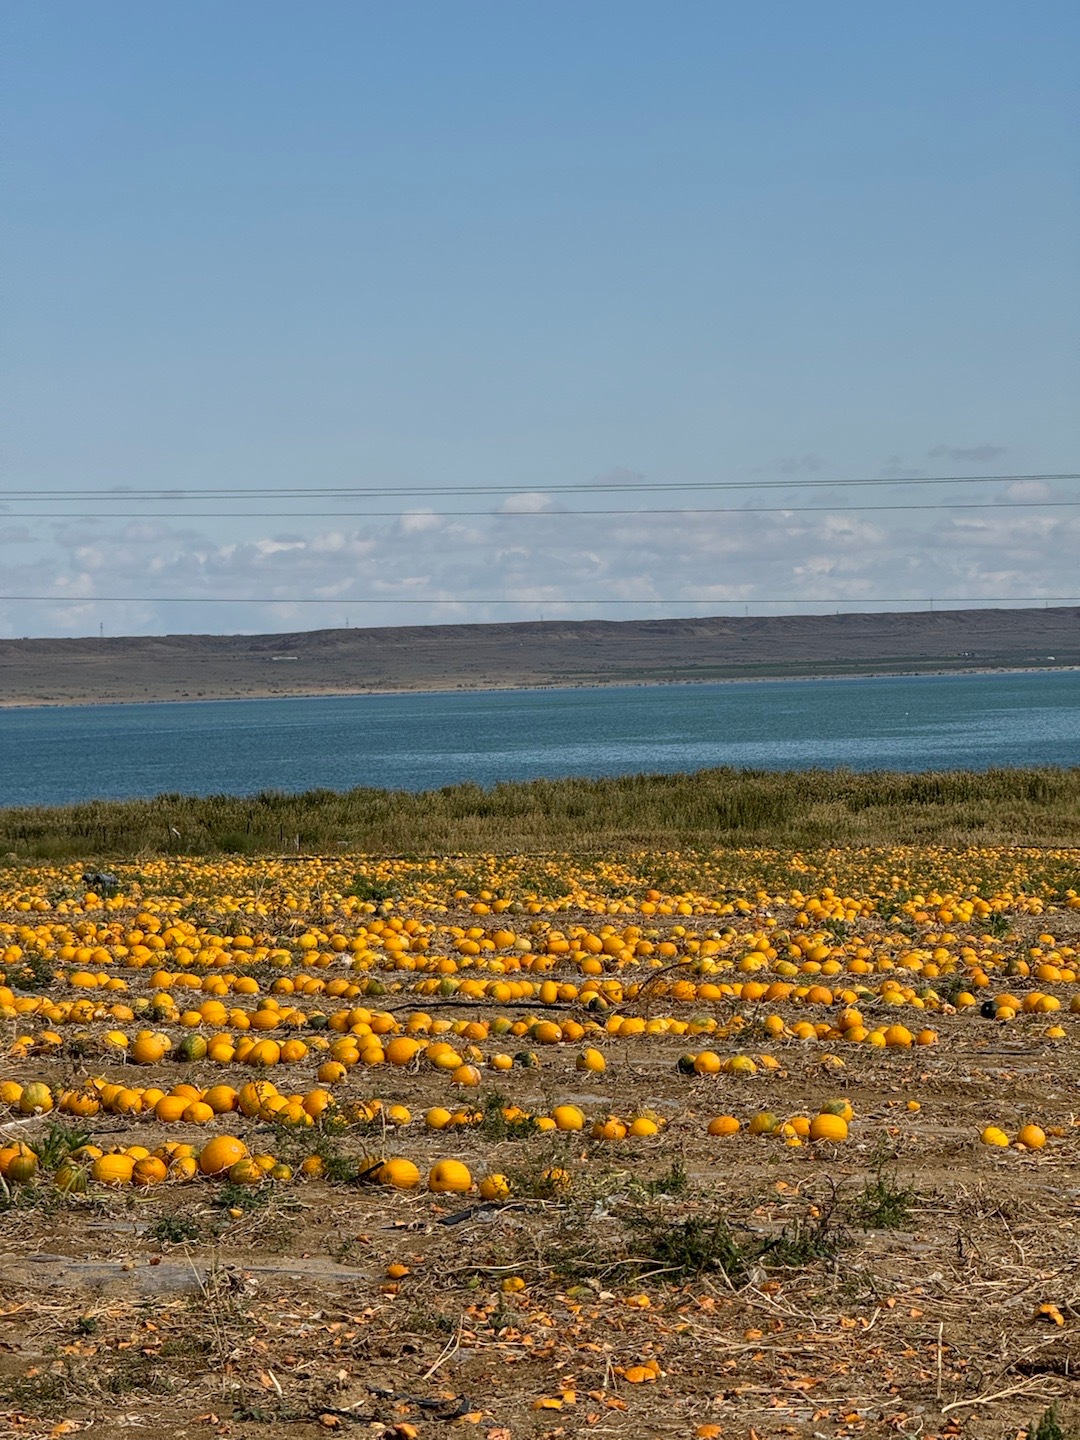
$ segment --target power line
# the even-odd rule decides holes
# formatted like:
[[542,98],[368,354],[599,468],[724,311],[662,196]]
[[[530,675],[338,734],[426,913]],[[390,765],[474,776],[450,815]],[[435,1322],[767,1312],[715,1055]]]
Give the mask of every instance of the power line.
[[284,512],[251,511],[95,512],[6,512],[9,519],[48,519],[60,522],[72,520],[139,520],[223,518],[270,519],[356,518],[369,519],[440,519],[475,518],[502,519],[555,519],[604,516],[635,517],[699,515],[784,514],[858,512],[963,510],[1013,510],[1039,508],[1074,508],[1080,505],[1078,500],[1066,500],[898,503],[894,504],[845,504],[818,506],[725,507],[615,508],[536,511],[503,511],[483,510],[440,511],[420,510],[371,512],[367,511],[306,511]]
[[444,596],[343,596],[331,598],[276,596],[196,596],[0,595],[0,603],[13,602],[55,603],[80,606],[107,603],[186,604],[229,604],[353,606],[358,605],[543,605],[639,606],[658,605],[690,606],[747,604],[762,605],[909,604],[913,605],[956,604],[1069,604],[1080,600],[1080,596],[994,596],[816,597],[681,597],[625,599],[612,597],[567,598],[549,595],[531,598],[497,597],[456,598]]
[[530,487],[519,485],[476,485],[365,487],[352,486],[274,487],[166,487],[118,489],[51,489],[45,488],[0,490],[0,498],[33,500],[102,498],[107,500],[203,498],[234,499],[268,497],[309,498],[351,496],[377,498],[397,498],[403,495],[433,497],[484,495],[618,493],[669,491],[823,488],[865,486],[966,484],[1070,481],[1080,479],[1080,472],[1063,473],[911,476],[844,478],[682,482],[590,482]]

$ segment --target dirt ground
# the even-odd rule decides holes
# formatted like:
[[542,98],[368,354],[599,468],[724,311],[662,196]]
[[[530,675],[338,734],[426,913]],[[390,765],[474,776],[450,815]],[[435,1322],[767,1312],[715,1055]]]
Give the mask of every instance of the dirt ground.
[[[995,1021],[973,1007],[934,1014],[937,1044],[904,1051],[764,1034],[754,1009],[734,1000],[682,1007],[686,1014],[748,1015],[738,1038],[705,1037],[720,1056],[770,1054],[778,1064],[749,1076],[681,1074],[678,1057],[704,1043],[673,1035],[603,1036],[607,1070],[593,1075],[574,1068],[580,1044],[536,1046],[539,1064],[485,1075],[479,1092],[538,1115],[572,1102],[591,1116],[651,1111],[667,1122],[655,1137],[602,1142],[585,1132],[507,1134],[496,1126],[430,1132],[419,1117],[450,1094],[446,1076],[429,1068],[356,1067],[335,1095],[407,1104],[414,1123],[394,1133],[376,1124],[331,1137],[335,1156],[406,1154],[422,1168],[453,1154],[477,1176],[503,1171],[514,1185],[508,1202],[313,1179],[226,1195],[212,1182],[58,1196],[45,1182],[0,1213],[0,1425],[19,1440],[61,1436],[305,1440],[330,1433],[411,1437],[748,1437],[1017,1437],[1055,1403],[1065,1437],[1080,1434],[1080,1121],[1080,1016],[1067,1013],[1072,986],[1039,986],[1062,999],[1063,1040],[1048,1039],[1045,1013]],[[79,1122],[97,1143],[205,1139],[229,1129],[299,1164],[316,1142],[230,1114],[202,1127],[104,1114]],[[855,1115],[846,1143],[792,1145],[745,1129],[757,1111],[813,1115],[831,1097],[850,1100]],[[132,1084],[133,1065],[59,1052],[4,1061],[3,1077],[48,1080],[57,1090],[94,1074]],[[1040,928],[1080,945],[1080,914],[1068,912],[1017,922],[1001,952],[1026,953]],[[1051,1137],[1039,1152],[980,1144],[980,1131],[991,1122],[1012,1133],[1035,1119]],[[182,1074],[199,1087],[250,1080],[250,1069],[194,1062]],[[687,1263],[718,1235],[717,1218],[738,1252],[724,1265]],[[4,1139],[39,1134],[50,1118],[0,1117]],[[444,1019],[476,1018],[485,1004],[416,1001]],[[621,1015],[668,1015],[679,1006],[645,997],[619,1007]],[[177,1066],[139,1067],[138,1085],[173,1084]],[[740,1134],[716,1139],[705,1124],[723,1112],[744,1122]],[[300,1091],[314,1082],[307,1064],[275,1082]],[[553,1166],[569,1174],[568,1190],[537,1183]],[[596,924],[596,915],[562,912],[559,925]],[[1022,997],[1035,983],[1010,978]]]

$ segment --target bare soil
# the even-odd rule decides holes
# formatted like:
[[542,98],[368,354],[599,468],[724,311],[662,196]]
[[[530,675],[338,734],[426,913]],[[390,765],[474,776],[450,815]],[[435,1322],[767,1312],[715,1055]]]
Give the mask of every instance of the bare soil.
[[[1080,1422],[1080,1126],[1079,1018],[1058,1012],[1069,1038],[1054,1044],[1041,1014],[999,1024],[974,1010],[934,1017],[940,1043],[908,1053],[845,1045],[838,1067],[823,1042],[773,1041],[750,1029],[717,1051],[775,1054],[781,1067],[749,1077],[680,1075],[675,1063],[686,1042],[664,1035],[609,1042],[606,1074],[575,1071],[576,1045],[544,1046],[539,1065],[484,1079],[486,1087],[537,1113],[571,1100],[591,1114],[653,1108],[669,1122],[656,1139],[601,1144],[574,1133],[501,1140],[475,1131],[429,1133],[418,1120],[402,1132],[347,1135],[344,1150],[406,1154],[422,1167],[453,1153],[479,1174],[500,1169],[520,1179],[510,1204],[313,1181],[260,1191],[253,1208],[224,1208],[213,1183],[48,1199],[0,1213],[0,1412],[5,1436],[52,1437],[310,1440],[328,1433],[411,1437],[693,1437],[703,1425],[748,1440],[907,1436],[1015,1437],[1053,1401],[1070,1436]],[[722,1214],[741,1244],[806,1234],[833,1239],[788,1265],[756,1261],[734,1281],[714,1266],[692,1275],[645,1263],[637,1276],[623,1264],[635,1251],[630,1216],[644,1213],[671,1234],[689,1217]],[[707,1137],[711,1115],[813,1112],[829,1096],[849,1097],[857,1115],[847,1144],[791,1147],[772,1137]],[[358,1068],[344,1094],[405,1102],[416,1116],[449,1093],[437,1071]],[[36,1057],[19,1062],[15,1074],[71,1084],[81,1072],[133,1079],[132,1067]],[[1063,1132],[1038,1154],[978,1144],[981,1127],[998,1122],[1011,1132],[1030,1119]],[[895,1229],[859,1223],[867,1185],[912,1193]],[[149,1146],[164,1138],[204,1142],[213,1129],[138,1120],[137,1139]],[[527,1180],[554,1164],[574,1176],[568,1194],[541,1197]],[[105,1143],[136,1134],[135,1123],[104,1115],[83,1123]],[[252,1073],[199,1064],[184,1074],[196,1084],[241,1083]],[[138,1083],[173,1083],[176,1067],[139,1068]],[[653,1359],[661,1374],[641,1384],[626,1376]],[[277,1083],[302,1090],[312,1079],[305,1073]],[[507,1275],[526,1282],[515,1294],[500,1288]],[[216,1129],[256,1124],[226,1115]],[[398,1262],[409,1274],[391,1282],[386,1267]],[[448,1004],[446,1018],[478,1013]]]

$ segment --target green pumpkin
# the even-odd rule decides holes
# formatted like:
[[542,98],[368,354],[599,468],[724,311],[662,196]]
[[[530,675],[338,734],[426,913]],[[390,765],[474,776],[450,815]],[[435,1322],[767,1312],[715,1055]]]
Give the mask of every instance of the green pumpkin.
[[176,1049],[176,1057],[180,1060],[189,1062],[202,1060],[207,1054],[207,1041],[202,1035],[190,1033],[183,1037]]
[[85,1192],[87,1188],[88,1178],[86,1167],[67,1160],[59,1166],[54,1177],[56,1188],[65,1194],[80,1194]]

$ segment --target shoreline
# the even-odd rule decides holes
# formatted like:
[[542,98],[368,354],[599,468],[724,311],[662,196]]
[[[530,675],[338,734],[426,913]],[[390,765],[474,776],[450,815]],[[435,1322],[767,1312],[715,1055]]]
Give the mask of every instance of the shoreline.
[[285,694],[268,690],[253,689],[247,693],[147,698],[132,696],[86,699],[62,699],[0,698],[0,712],[49,709],[94,709],[125,706],[203,705],[208,704],[403,696],[543,692],[722,685],[835,682],[857,680],[944,678],[969,676],[1080,673],[1080,665],[1056,665],[955,667],[912,670],[809,671],[799,674],[726,676],[720,677],[592,680],[580,682],[532,682],[453,685],[402,685],[394,687],[362,687],[301,691]]

